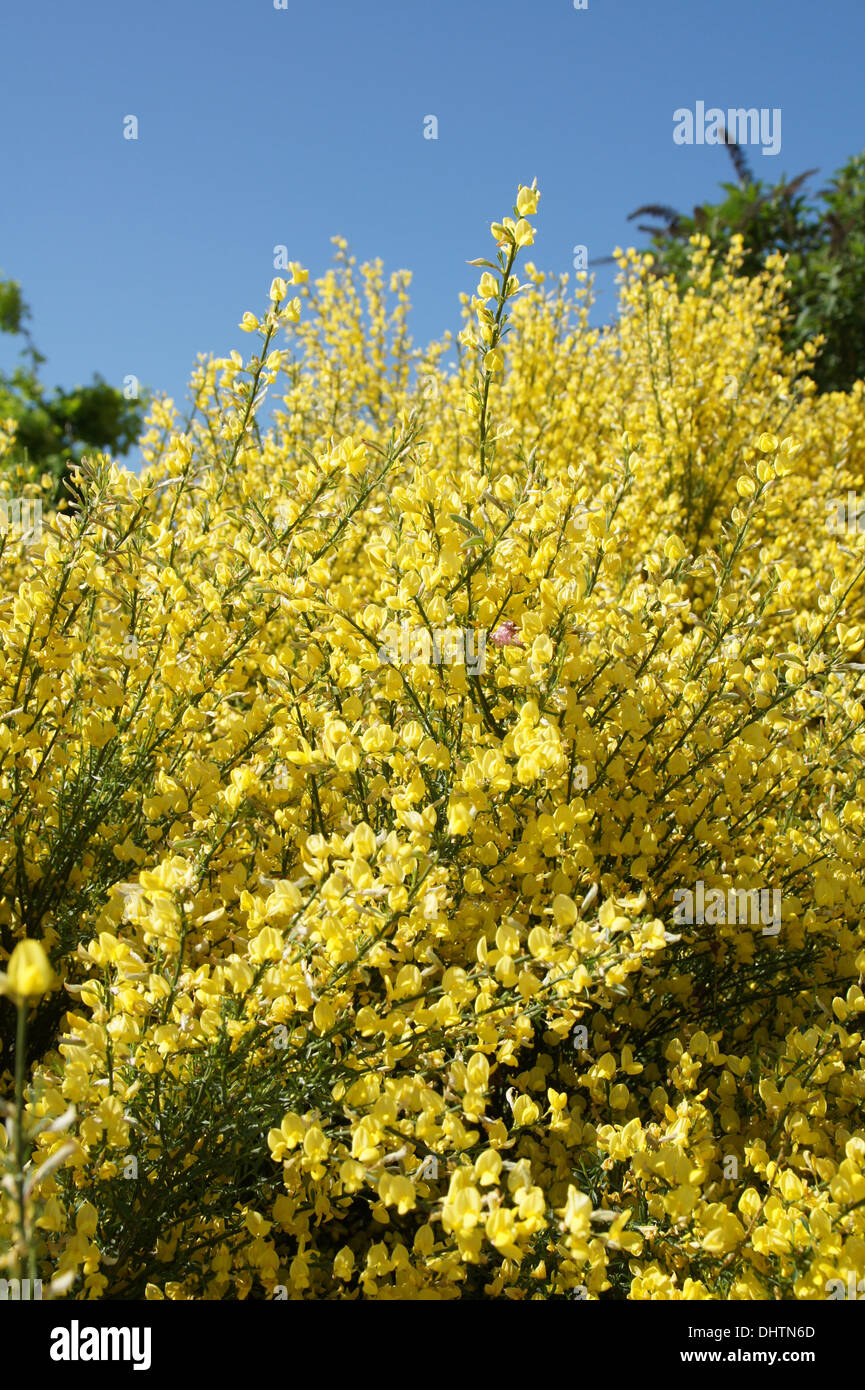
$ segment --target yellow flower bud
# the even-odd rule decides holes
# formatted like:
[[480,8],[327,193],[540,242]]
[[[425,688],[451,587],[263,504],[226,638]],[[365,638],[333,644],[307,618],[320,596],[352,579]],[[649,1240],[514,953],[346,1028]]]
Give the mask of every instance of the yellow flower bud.
[[518,213],[522,219],[536,213],[540,194],[538,190],[525,187],[521,187],[518,194],[516,204]]
[[337,1016],[335,1008],[328,1001],[320,1000],[315,1006],[313,1012],[313,1021],[316,1029],[320,1034],[328,1031],[334,1026]]
[[630,1099],[627,1087],[622,1083],[618,1083],[611,1088],[609,1095],[609,1099],[610,1107],[615,1110],[626,1108]]
[[10,957],[7,976],[2,980],[3,992],[11,993],[21,999],[37,998],[55,987],[56,977],[41,942],[29,939],[25,939],[17,944]]

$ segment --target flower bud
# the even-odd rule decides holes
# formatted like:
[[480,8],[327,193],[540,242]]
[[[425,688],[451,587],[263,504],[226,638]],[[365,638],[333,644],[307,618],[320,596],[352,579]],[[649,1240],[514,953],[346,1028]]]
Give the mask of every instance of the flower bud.
[[50,991],[56,983],[56,977],[41,942],[29,939],[25,939],[17,944],[10,957],[7,975],[3,981],[4,991],[15,995],[22,999],[36,998]]
[[521,187],[518,194],[516,205],[521,218],[532,215],[537,211],[538,200],[540,195],[538,190],[524,187]]

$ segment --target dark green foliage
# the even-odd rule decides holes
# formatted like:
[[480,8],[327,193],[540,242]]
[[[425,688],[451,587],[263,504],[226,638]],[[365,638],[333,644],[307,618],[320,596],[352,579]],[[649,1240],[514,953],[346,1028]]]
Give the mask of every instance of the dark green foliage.
[[631,214],[631,219],[646,215],[659,220],[661,225],[638,225],[652,237],[658,275],[673,275],[682,289],[689,283],[689,238],[695,234],[708,235],[721,260],[734,235],[742,234],[745,250],[743,273],[756,275],[770,252],[779,251],[788,256],[790,317],[784,329],[790,350],[821,334],[825,340],[812,370],[820,391],[848,390],[855,380],[865,377],[865,152],[850,159],[812,200],[802,190],[814,169],[770,187],[753,178],[740,146],[728,142],[727,147],[737,174],[737,183],[723,183],[724,200],[695,207],[690,217],[666,206],[648,205]]
[[34,482],[47,472],[54,480],[54,503],[67,494],[71,470],[87,452],[103,451],[119,457],[127,453],[141,431],[145,403],[128,399],[96,374],[91,385],[77,386],[69,392],[56,387],[51,394],[39,379],[38,368],[46,360],[34,345],[26,326],[30,313],[17,282],[0,278],[0,330],[23,339],[22,360],[9,375],[0,371],[0,419],[14,418],[17,426],[12,461],[30,471]]

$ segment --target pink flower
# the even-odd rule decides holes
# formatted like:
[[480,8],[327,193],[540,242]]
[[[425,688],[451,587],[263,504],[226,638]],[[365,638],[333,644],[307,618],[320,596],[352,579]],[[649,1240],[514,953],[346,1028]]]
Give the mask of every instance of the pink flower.
[[515,622],[510,619],[506,619],[492,636],[492,640],[497,646],[501,647],[513,645],[522,647],[526,644],[519,640],[519,630]]

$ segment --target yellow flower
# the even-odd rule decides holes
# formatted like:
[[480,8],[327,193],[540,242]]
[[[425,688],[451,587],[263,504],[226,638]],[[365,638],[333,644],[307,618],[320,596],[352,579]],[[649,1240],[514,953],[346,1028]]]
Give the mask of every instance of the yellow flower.
[[573,926],[578,920],[578,909],[573,900],[565,894],[560,893],[553,899],[552,912],[558,926],[567,927]]
[[554,654],[554,649],[553,644],[550,638],[547,634],[540,634],[534,641],[532,645],[531,652],[532,659],[540,664],[545,664],[551,661]]
[[519,1126],[527,1126],[536,1123],[540,1115],[539,1106],[528,1096],[522,1095],[515,1100],[513,1108],[514,1123]]
[[496,347],[489,350],[484,356],[483,362],[484,370],[491,373],[496,373],[501,371],[503,367],[504,359],[503,351],[500,347]]
[[461,836],[467,834],[471,827],[472,821],[470,804],[462,799],[452,803],[448,809],[448,835],[453,836]]
[[517,248],[534,244],[534,229],[529,222],[522,218],[519,219],[514,230],[514,238]]
[[368,860],[374,855],[376,845],[374,832],[367,823],[361,822],[354,828],[354,850],[361,859]]
[[589,1234],[592,1203],[589,1196],[579,1191],[573,1185],[569,1185],[567,1191],[567,1198],[565,1207],[561,1213],[562,1219],[566,1229],[572,1236],[582,1239]]
[[98,1210],[91,1201],[85,1201],[79,1209],[76,1216],[76,1229],[79,1234],[91,1238],[96,1233],[98,1222]]
[[281,934],[275,927],[264,927],[251,942],[249,950],[250,959],[257,963],[269,960],[279,960],[283,952],[284,942]]
[[267,1140],[273,1159],[278,1162],[284,1157],[285,1153],[294,1149],[304,1140],[307,1130],[306,1126],[300,1116],[291,1112],[284,1117],[279,1129],[272,1129],[268,1131]]
[[701,1213],[700,1223],[705,1233],[702,1242],[703,1248],[712,1255],[722,1255],[733,1249],[743,1239],[745,1232],[741,1222],[719,1201],[705,1207]]
[[511,1259],[519,1261],[523,1255],[515,1240],[514,1213],[506,1208],[500,1207],[493,1210],[488,1217],[485,1224],[485,1231],[487,1238],[500,1253]]

